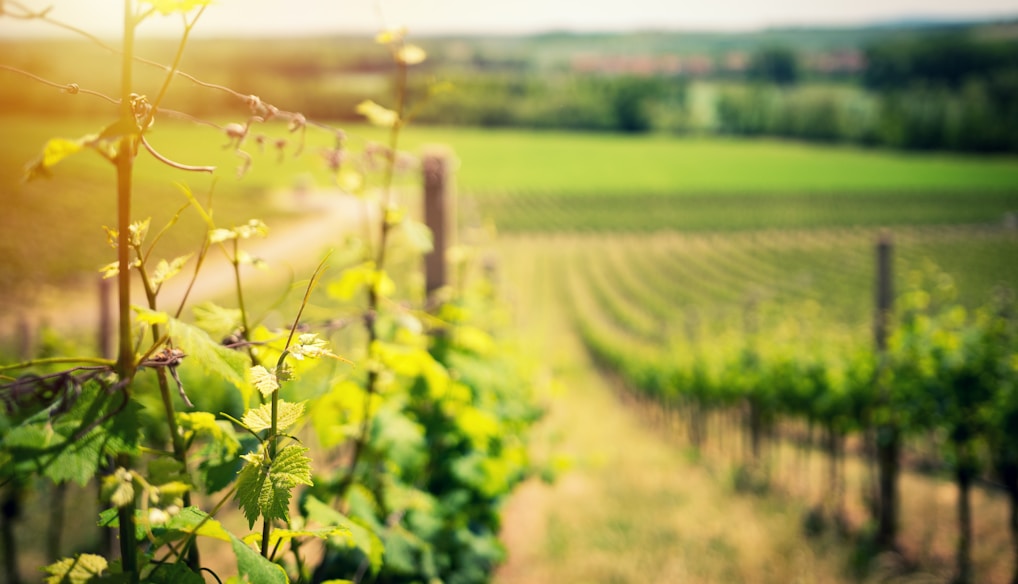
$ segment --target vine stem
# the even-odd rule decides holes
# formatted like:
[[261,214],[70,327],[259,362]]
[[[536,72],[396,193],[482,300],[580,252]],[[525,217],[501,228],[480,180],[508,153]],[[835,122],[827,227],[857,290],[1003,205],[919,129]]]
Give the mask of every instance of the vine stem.
[[[117,216],[118,232],[117,251],[120,268],[118,275],[119,348],[116,370],[122,382],[133,379],[136,367],[131,339],[130,288],[129,255],[133,164],[135,152],[135,136],[127,134],[120,138],[115,162],[117,179]],[[132,70],[136,21],[132,15],[132,0],[124,0],[123,51],[121,77],[121,120],[125,127],[131,128],[136,126],[131,97],[133,81]],[[138,552],[135,535],[135,507],[133,503],[118,508],[120,549],[123,570],[131,584],[139,582]],[[118,465],[129,469],[131,465],[130,457],[121,454],[118,458]]]
[[[387,212],[392,202],[392,185],[394,177],[395,160],[406,109],[406,88],[408,67],[405,62],[396,58],[397,70],[396,106],[397,118],[389,132],[389,154],[383,180],[383,197],[380,213],[382,222],[378,247],[375,256],[375,272],[381,274],[384,268],[388,236],[391,227]],[[356,467],[366,445],[372,421],[371,404],[373,396],[377,393],[378,377],[377,371],[373,369],[368,371],[365,395],[362,407],[363,417],[359,435],[354,443],[350,462],[346,473],[338,487],[338,499],[342,499],[353,482]],[[379,277],[368,287],[368,307],[365,320],[368,336],[367,343],[369,355],[378,337],[376,318],[381,299],[378,293]]]
[[[323,273],[327,262],[332,252],[330,251],[321,261],[312,276],[307,287],[301,304],[289,332],[283,351],[277,361],[275,372],[277,379],[282,379],[284,372],[286,358],[289,354],[289,350],[302,316],[304,310],[310,300],[310,295]],[[269,433],[267,440],[267,453],[270,465],[275,460],[277,452],[278,428],[278,413],[279,389],[278,387],[271,393],[271,417]],[[261,544],[261,555],[269,560],[272,553],[269,548],[269,543],[272,527],[272,523],[270,519],[264,517]]]

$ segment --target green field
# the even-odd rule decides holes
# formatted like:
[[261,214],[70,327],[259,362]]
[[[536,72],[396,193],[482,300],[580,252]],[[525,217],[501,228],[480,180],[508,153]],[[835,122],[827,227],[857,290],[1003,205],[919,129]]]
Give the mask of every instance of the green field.
[[[459,193],[474,197],[478,203],[464,214],[473,219],[490,219],[507,231],[588,230],[717,230],[894,224],[999,223],[1006,212],[1018,209],[1018,162],[1015,158],[909,154],[838,147],[821,147],[771,140],[743,140],[530,132],[418,127],[407,132],[403,147],[415,153],[432,144],[450,145],[458,160],[456,175]],[[78,137],[101,129],[107,120],[0,117],[5,140],[0,147],[0,192],[5,208],[0,225],[6,235],[0,246],[4,289],[26,280],[49,285],[106,262],[100,226],[112,223],[112,169],[94,153],[83,152],[55,167],[53,179],[21,184],[23,167],[38,154],[48,137]],[[270,140],[284,136],[289,141],[282,157],[269,145],[264,153],[249,143],[254,164],[243,178],[236,177],[241,160],[227,148],[222,132],[203,126],[166,119],[155,126],[149,139],[165,156],[186,164],[210,164],[219,167],[214,176],[186,174],[166,168],[142,154],[137,169],[137,217],[153,216],[156,223],[170,218],[184,201],[173,182],[183,182],[202,197],[212,191],[218,219],[225,224],[245,221],[252,216],[285,221],[288,212],[273,205],[268,192],[302,183],[327,188],[333,180],[319,153],[335,144],[333,134],[311,127],[298,157],[299,136],[287,134],[279,124],[266,126]],[[370,126],[347,127],[347,147],[354,153],[385,135]],[[179,230],[166,241],[168,253],[194,249],[184,230]],[[197,226],[195,218],[185,214],[184,225]]]

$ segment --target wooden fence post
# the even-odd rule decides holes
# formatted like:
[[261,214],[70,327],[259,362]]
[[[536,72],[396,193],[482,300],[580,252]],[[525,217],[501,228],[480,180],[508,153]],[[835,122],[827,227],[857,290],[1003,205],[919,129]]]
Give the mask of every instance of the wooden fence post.
[[445,149],[431,148],[422,155],[422,166],[424,190],[424,215],[425,223],[432,233],[433,241],[433,250],[425,256],[425,279],[427,296],[430,298],[436,290],[449,284],[446,253],[449,246],[453,223],[452,205],[449,182],[451,154]]
[[[876,448],[879,482],[877,545],[883,549],[895,549],[897,536],[899,508],[898,485],[900,445],[900,431],[895,420],[890,417],[876,427]],[[893,242],[890,233],[884,232],[879,235],[876,247],[876,299],[874,329],[874,339],[878,362],[877,383],[881,384],[878,388],[878,403],[889,408],[889,389],[880,379],[881,371],[886,365],[886,354],[889,323],[893,305],[893,281],[892,266]]]

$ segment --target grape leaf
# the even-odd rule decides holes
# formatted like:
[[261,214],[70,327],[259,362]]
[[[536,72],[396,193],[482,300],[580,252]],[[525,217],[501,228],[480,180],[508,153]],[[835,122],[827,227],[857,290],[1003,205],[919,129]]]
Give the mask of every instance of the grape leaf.
[[372,572],[376,573],[381,566],[384,552],[384,545],[375,533],[344,515],[313,496],[309,496],[304,503],[308,519],[324,525],[343,527],[349,530],[351,536],[343,538],[342,543],[348,547],[355,547],[365,554],[369,560]]
[[205,580],[198,574],[194,572],[183,563],[164,563],[158,565],[154,571],[145,578],[146,584],[204,584]]
[[46,580],[47,584],[85,584],[97,576],[101,576],[108,569],[108,562],[104,557],[92,554],[82,554],[74,558],[64,558],[44,568],[50,575]]
[[292,489],[298,484],[312,485],[310,470],[310,460],[307,456],[307,448],[295,445],[284,448],[278,452],[276,457],[267,467],[260,456],[247,457],[248,463],[241,471],[238,480],[236,498],[252,528],[259,515],[269,519],[289,520],[289,503]]
[[[301,537],[315,537],[321,539],[328,539],[341,536],[348,537],[352,537],[349,529],[343,527],[335,526],[331,527],[309,530],[273,529],[270,535],[269,547],[274,548],[278,547],[280,543],[288,543],[290,540]],[[254,532],[243,538],[244,542],[250,545],[260,545],[262,534],[258,532]]]
[[241,353],[232,350],[212,340],[206,332],[195,326],[183,322],[177,319],[170,319],[168,329],[169,334],[175,345],[184,351],[188,355],[189,359],[201,365],[209,374],[224,379],[232,384],[240,390],[246,404],[250,399],[250,387],[246,380],[245,375],[248,368],[248,359]]
[[207,332],[214,338],[223,338],[241,327],[241,311],[237,309],[230,309],[221,307],[210,301],[206,301],[193,307],[192,311],[195,317],[197,326]]
[[[284,432],[296,424],[304,413],[306,402],[292,403],[279,399],[277,406],[277,432]],[[271,404],[265,404],[250,410],[243,415],[242,421],[250,430],[257,432],[271,428]]]
[[231,534],[231,541],[237,564],[239,574],[250,582],[261,584],[287,584],[289,581],[283,568],[262,556],[240,539]]
[[151,279],[152,286],[158,286],[164,282],[175,276],[179,273],[190,258],[192,254],[176,257],[172,261],[168,262],[164,259],[158,262]]
[[274,373],[267,370],[264,366],[257,365],[249,369],[252,385],[260,392],[263,397],[268,397],[280,388],[279,381]]
[[32,180],[41,176],[49,176],[51,168],[65,158],[79,152],[84,146],[86,141],[96,138],[92,135],[74,140],[63,138],[53,138],[47,141],[40,156],[25,168],[25,181]]

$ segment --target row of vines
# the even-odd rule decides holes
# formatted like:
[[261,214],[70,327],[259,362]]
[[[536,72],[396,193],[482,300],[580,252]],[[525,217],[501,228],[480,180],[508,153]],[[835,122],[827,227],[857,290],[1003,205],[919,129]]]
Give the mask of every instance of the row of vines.
[[[35,356],[0,365],[0,485],[4,497],[2,538],[6,582],[24,581],[18,561],[41,553],[22,546],[45,520],[40,507],[74,505],[75,513],[50,515],[48,582],[485,582],[505,553],[497,539],[500,501],[531,471],[525,445],[526,428],[538,418],[527,375],[498,328],[500,308],[494,286],[475,265],[468,248],[458,248],[456,279],[427,293],[419,275],[422,258],[433,251],[431,232],[409,214],[405,192],[416,190],[422,163],[399,149],[402,132],[414,115],[406,90],[409,70],[427,56],[397,28],[379,34],[378,43],[392,58],[394,95],[389,107],[365,100],[357,111],[388,132],[388,142],[362,144],[342,130],[179,70],[190,33],[212,3],[207,0],[124,0],[122,46],[113,46],[58,18],[57,12],[10,0],[0,4],[0,17],[40,21],[88,38],[120,61],[122,92],[112,97],[86,87],[87,80],[64,85],[9,66],[1,72],[25,83],[43,83],[71,95],[53,99],[101,99],[110,103],[110,119],[86,137],[49,139],[25,178],[32,180],[60,173],[63,158],[90,156],[109,167],[117,223],[105,229],[113,260],[101,272],[116,283],[116,351],[109,356],[75,338],[49,339]],[[309,266],[284,299],[276,300],[244,283],[252,268],[265,266],[247,250],[250,240],[270,236],[268,225],[256,218],[226,225],[214,211],[216,182],[278,157],[300,157],[307,132],[325,132],[335,137],[335,147],[320,154],[341,188],[362,197],[367,223],[338,250],[324,253],[314,245],[295,264]],[[236,154],[238,168],[223,172],[195,161],[174,161],[159,153],[159,120],[190,119]],[[132,189],[135,159],[149,156],[181,172],[177,210],[164,225],[132,215],[132,203],[146,194]],[[176,81],[236,100],[239,121],[222,125],[173,110],[167,89]],[[167,302],[161,294],[167,281],[186,278],[190,290],[216,255],[223,256],[235,291],[231,300]],[[182,31],[177,54],[168,65],[135,54],[135,34],[155,18],[178,18]],[[201,219],[192,254],[163,258],[159,241],[186,215]],[[96,537],[68,556],[63,522],[96,506]],[[162,72],[160,85],[143,90],[132,81],[135,67]],[[65,493],[68,482],[88,488],[74,500],[39,501],[42,492]],[[268,138],[272,126],[285,128],[285,138]],[[131,296],[137,282],[145,293]]]
[[[868,471],[859,483],[862,530],[879,549],[908,549],[900,534],[910,522],[922,522],[925,518],[901,513],[902,500],[913,496],[898,485],[906,463],[949,478],[957,485],[954,575],[956,581],[984,581],[1001,570],[1002,555],[980,551],[980,571],[973,568],[973,512],[970,500],[977,483],[1008,494],[1013,548],[1018,552],[1018,321],[1014,293],[1018,275],[1009,263],[1018,244],[1013,231],[983,228],[903,229],[897,236],[894,285],[898,292],[886,319],[878,319],[874,303],[874,232],[863,230],[836,230],[716,236],[622,235],[560,247],[572,254],[563,263],[562,293],[572,307],[578,331],[595,360],[679,429],[695,448],[724,451],[738,465],[737,484],[750,489],[769,488],[776,457],[787,456],[785,444],[798,444],[804,457],[821,450],[831,465],[813,518],[847,527],[845,467],[847,458],[861,459]],[[793,481],[808,481],[806,464],[790,470]],[[874,341],[874,321],[883,321],[885,335]]]

